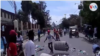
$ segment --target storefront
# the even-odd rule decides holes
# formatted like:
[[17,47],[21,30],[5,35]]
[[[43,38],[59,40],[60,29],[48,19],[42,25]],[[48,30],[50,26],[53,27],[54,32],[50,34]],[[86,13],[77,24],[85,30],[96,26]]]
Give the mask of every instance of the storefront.
[[14,25],[12,20],[8,19],[1,19],[1,36],[3,33],[6,38],[7,42],[8,42],[9,37],[9,33],[11,29],[14,29]]

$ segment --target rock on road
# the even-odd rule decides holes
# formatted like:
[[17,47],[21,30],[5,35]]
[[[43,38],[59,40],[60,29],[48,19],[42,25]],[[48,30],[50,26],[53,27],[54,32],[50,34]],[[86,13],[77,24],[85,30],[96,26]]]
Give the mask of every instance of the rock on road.
[[[94,56],[92,50],[92,44],[88,43],[83,37],[84,37],[84,35],[80,33],[80,38],[74,38],[76,37],[71,38],[70,39],[68,34],[64,35],[66,36],[61,37],[61,41],[67,41],[68,44],[70,48],[68,52],[62,51],[58,51],[54,50],[54,53],[60,53],[58,52],[63,53],[69,53],[69,56]],[[50,51],[48,47],[48,42],[47,40],[44,44],[44,41],[46,37],[46,35],[41,37],[41,41],[40,42],[36,41],[35,42],[36,45],[44,46],[44,50],[38,52],[37,55],[38,56],[40,56],[41,53],[50,53]],[[86,51],[86,55],[85,55],[81,53],[79,53],[79,50],[85,50]],[[76,48],[76,50],[77,51],[73,52],[70,50],[74,48]],[[53,35],[53,32],[50,33]],[[55,42],[54,40],[53,43]]]

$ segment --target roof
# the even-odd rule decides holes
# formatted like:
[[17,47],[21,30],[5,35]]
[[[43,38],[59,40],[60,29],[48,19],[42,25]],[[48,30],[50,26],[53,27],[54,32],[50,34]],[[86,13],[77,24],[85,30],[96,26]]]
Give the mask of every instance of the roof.
[[1,8],[1,12],[5,12],[11,14],[12,15],[16,15],[13,13],[8,11]]

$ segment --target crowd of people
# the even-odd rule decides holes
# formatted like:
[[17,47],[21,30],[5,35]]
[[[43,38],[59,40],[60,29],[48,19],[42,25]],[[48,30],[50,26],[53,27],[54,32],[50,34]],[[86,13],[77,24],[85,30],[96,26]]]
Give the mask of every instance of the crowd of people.
[[[22,45],[24,40],[23,39],[22,32],[18,31],[20,32],[16,32],[15,30],[11,30],[9,33],[9,42],[6,41],[6,39],[3,32],[1,35],[2,35],[1,40],[1,46],[2,44],[1,49],[5,49],[3,51],[4,56],[5,55],[7,54],[7,56],[18,56],[18,55],[20,52],[21,51],[24,49],[25,50],[25,54],[23,55],[30,56],[35,56],[35,50],[34,37],[34,31],[32,30],[27,31],[27,34],[29,41],[28,40],[24,47],[23,45]],[[50,53],[53,53],[53,46],[52,39],[54,39],[56,41],[60,41],[60,37],[64,36],[63,35],[62,32],[63,34],[63,30],[61,29],[54,29],[54,36],[51,35],[51,31],[49,29],[47,30],[44,29],[42,30],[39,29],[37,34],[38,36],[38,41],[40,42],[41,37],[40,39],[41,35],[40,37],[41,33],[43,33],[45,35],[47,31],[47,35],[45,41],[44,39],[44,43],[47,39],[48,41],[48,48],[50,49]],[[65,34],[65,30],[64,28],[64,32]]]
[[[3,54],[7,54],[7,56],[18,56],[21,50],[22,51],[24,48],[25,52],[23,55],[28,56],[35,56],[35,51],[36,53],[35,49],[36,47],[34,41],[34,31],[33,30],[29,30],[27,33],[27,35],[29,39],[24,46],[22,45],[24,40],[23,39],[22,33],[20,31],[18,32],[14,31],[16,30],[11,30],[9,33],[9,42],[7,42],[5,38],[4,33],[1,34],[1,46],[2,44],[1,49],[5,49],[3,50]],[[40,43],[41,38],[40,34],[41,35],[42,32],[45,36],[46,32],[47,32],[46,38],[44,39],[44,43],[47,39],[48,41],[48,47],[50,50],[51,55],[53,52],[54,54],[53,47],[53,40],[58,41],[60,41],[60,38],[63,37],[63,32],[65,36],[67,32],[67,30],[66,29],[62,30],[64,29],[53,29],[54,35],[52,35],[50,29],[46,30],[45,29],[41,30],[39,29],[37,34],[38,36],[38,40]],[[91,28],[86,28],[85,30],[85,34],[88,35],[92,36],[93,38],[93,34],[96,35],[96,28],[94,28],[94,32]],[[100,49],[98,45],[96,44],[94,44],[93,47],[93,51],[95,54],[96,50],[98,50],[99,49],[100,51]]]
[[95,26],[94,28],[90,26],[84,28],[85,37],[97,37],[97,28]]

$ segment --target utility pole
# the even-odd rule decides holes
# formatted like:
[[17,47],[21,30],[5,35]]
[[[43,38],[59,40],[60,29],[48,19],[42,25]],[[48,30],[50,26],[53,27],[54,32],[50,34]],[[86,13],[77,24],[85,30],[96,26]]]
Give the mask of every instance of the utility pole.
[[66,19],[66,14],[64,14],[65,16]]
[[17,12],[16,11],[17,9],[15,1],[13,1],[14,5],[15,17],[16,20],[16,14]]

